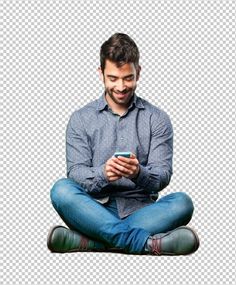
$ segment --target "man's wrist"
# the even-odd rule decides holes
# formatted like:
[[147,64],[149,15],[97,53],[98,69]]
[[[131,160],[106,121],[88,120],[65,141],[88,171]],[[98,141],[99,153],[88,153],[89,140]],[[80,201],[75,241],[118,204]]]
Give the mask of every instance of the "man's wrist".
[[149,184],[150,174],[146,167],[141,165],[140,163],[139,165],[139,172],[136,178],[133,178],[131,179],[135,184],[144,188],[147,187],[148,182]]
[[102,169],[103,176],[106,182],[109,182],[109,180],[106,173],[106,164],[103,164]]
[[134,177],[131,178],[133,179],[137,179],[140,172],[140,166],[138,164],[138,168],[136,173]]

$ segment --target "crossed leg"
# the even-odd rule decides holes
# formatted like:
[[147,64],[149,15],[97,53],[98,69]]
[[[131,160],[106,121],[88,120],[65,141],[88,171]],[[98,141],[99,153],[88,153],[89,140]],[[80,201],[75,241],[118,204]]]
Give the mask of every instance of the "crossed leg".
[[186,193],[182,192],[175,192],[167,195],[161,198],[154,203],[150,205],[144,207],[136,211],[124,219],[126,223],[133,228],[141,228],[147,231],[152,235],[160,233],[164,233],[172,230],[176,228],[187,224],[191,219],[194,209],[192,201],[190,197]]
[[91,238],[111,247],[122,248],[131,253],[142,253],[147,239],[150,235],[169,231],[182,225],[186,225],[190,221],[193,211],[193,205],[191,200],[187,194],[180,192],[167,195],[160,199],[155,203],[144,207],[136,211],[128,217],[121,219],[92,198],[80,185],[71,179],[61,179],[56,182],[51,191],[51,198],[53,206],[64,221],[69,227]]
[[104,243],[112,247],[121,248],[130,253],[141,253],[147,240],[150,235],[150,233],[140,228],[133,228],[110,212],[105,207],[95,200],[77,183],[71,179],[64,178],[57,181],[54,185],[51,191],[51,200],[54,207],[66,224],[71,228],[91,238]]

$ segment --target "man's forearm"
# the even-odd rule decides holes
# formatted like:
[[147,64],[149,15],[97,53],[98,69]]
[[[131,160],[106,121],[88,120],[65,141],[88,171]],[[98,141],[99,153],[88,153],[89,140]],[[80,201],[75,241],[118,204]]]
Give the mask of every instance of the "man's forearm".
[[171,179],[171,174],[172,176],[171,170],[167,171],[168,170],[163,170],[146,166],[144,166],[140,165],[140,168],[139,173],[136,178],[131,179],[135,184],[145,189],[145,191],[149,192],[150,193],[156,193],[160,191],[166,187],[169,183]]
[[109,184],[104,173],[104,163],[103,165],[96,167],[76,166],[72,167],[67,173],[68,178],[71,178],[81,185],[88,193],[99,193],[102,189],[103,188]]

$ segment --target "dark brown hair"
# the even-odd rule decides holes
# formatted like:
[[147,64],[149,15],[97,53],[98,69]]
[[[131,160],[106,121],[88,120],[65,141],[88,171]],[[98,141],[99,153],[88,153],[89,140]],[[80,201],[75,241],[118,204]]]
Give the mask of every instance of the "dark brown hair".
[[127,63],[134,63],[136,69],[138,68],[139,62],[139,51],[137,46],[133,40],[126,34],[120,33],[115,33],[115,34],[111,36],[108,40],[103,43],[100,50],[100,63],[102,71],[102,73],[104,73],[105,65],[105,63],[107,59],[111,61],[116,63],[117,67],[119,67]]

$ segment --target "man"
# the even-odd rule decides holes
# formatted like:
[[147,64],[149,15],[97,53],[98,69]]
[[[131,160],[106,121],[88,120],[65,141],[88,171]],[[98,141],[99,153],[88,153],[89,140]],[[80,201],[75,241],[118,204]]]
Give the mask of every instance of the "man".
[[[58,226],[51,229],[48,236],[48,248],[53,252],[92,251],[118,251],[135,254],[176,255],[191,254],[199,248],[199,240],[196,233],[190,228],[185,226],[190,221],[193,211],[193,204],[191,198],[183,192],[173,193],[158,199],[158,193],[169,184],[172,174],[173,132],[170,120],[166,113],[143,99],[137,96],[135,92],[141,69],[139,62],[139,51],[134,41],[126,34],[116,33],[103,43],[100,52],[101,65],[98,70],[105,87],[105,91],[100,98],[88,104],[72,114],[67,127],[66,138],[67,177],[56,182],[51,191],[51,198],[53,206],[69,228]],[[130,157],[114,156],[114,152],[126,152],[131,152]]]

